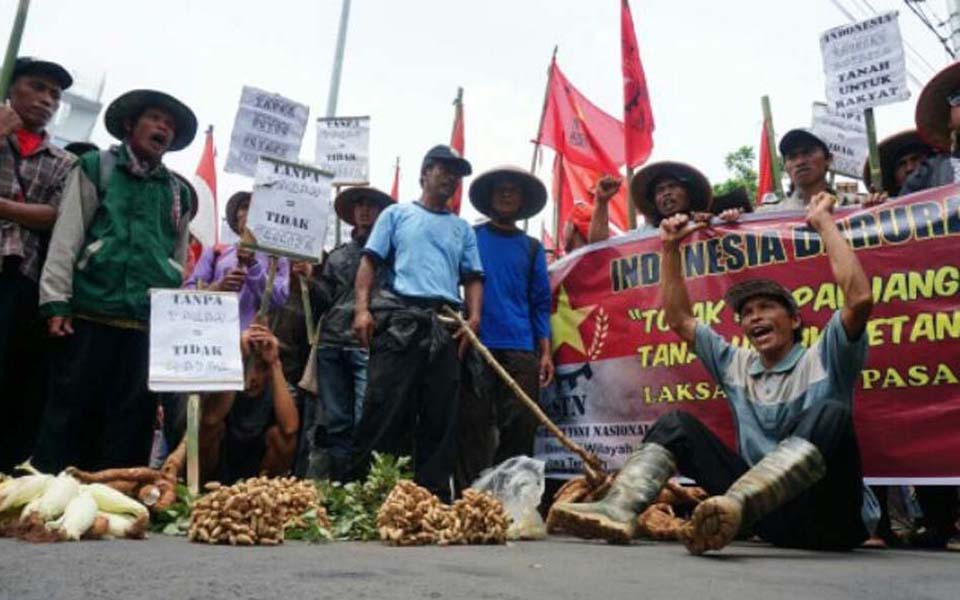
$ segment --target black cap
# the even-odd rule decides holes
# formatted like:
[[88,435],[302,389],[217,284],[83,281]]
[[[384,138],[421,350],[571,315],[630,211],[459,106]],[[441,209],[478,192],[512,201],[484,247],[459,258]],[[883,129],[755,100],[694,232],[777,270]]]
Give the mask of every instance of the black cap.
[[792,294],[782,285],[772,280],[766,279],[749,279],[736,284],[726,291],[725,298],[729,306],[734,310],[735,314],[739,315],[744,305],[748,300],[757,296],[765,296],[773,298],[784,304],[790,314],[795,314],[800,310]]
[[826,155],[831,155],[829,148],[824,141],[808,130],[799,128],[788,131],[781,139],[778,146],[781,156],[785,156],[797,148],[807,146],[814,146],[822,148]]
[[72,86],[73,82],[73,78],[65,68],[54,62],[41,60],[30,57],[18,57],[13,70],[11,81],[14,81],[21,76],[26,75],[42,75],[50,77],[57,82],[61,90],[65,90]]
[[459,152],[447,145],[436,145],[429,150],[424,157],[421,168],[421,172],[428,166],[434,162],[444,162],[451,166],[456,174],[461,177],[467,176],[472,173],[472,168],[469,162],[461,156]]

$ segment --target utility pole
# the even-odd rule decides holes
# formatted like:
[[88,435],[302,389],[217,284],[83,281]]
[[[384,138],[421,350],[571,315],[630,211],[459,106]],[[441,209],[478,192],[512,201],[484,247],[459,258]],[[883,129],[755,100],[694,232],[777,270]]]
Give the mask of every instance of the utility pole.
[[[350,4],[350,0],[343,0],[333,66],[327,104],[326,115],[327,118],[335,117],[336,113],[339,89],[349,16]],[[341,223],[339,219],[336,219],[335,240],[335,245],[339,245],[341,240]],[[339,186],[334,188],[339,194]]]
[[950,29],[950,43],[955,55],[960,56],[960,0],[946,0],[948,16],[948,21]]

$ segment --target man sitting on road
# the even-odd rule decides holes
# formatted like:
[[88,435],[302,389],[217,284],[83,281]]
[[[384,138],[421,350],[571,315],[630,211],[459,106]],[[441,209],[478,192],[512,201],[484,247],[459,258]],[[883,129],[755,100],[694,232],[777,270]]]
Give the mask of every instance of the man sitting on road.
[[655,498],[667,479],[677,472],[695,480],[713,496],[699,505],[680,535],[691,553],[721,549],[751,527],[764,539],[776,545],[817,549],[851,549],[867,538],[866,522],[876,522],[876,502],[862,484],[861,461],[852,419],[853,387],[866,358],[867,342],[864,332],[873,304],[868,278],[832,218],[835,197],[824,192],[811,198],[806,221],[822,238],[832,270],[847,304],[830,319],[819,340],[808,349],[800,345],[801,316],[791,293],[775,281],[754,279],[740,282],[725,295],[753,349],[735,347],[706,325],[696,321],[681,272],[680,241],[707,224],[679,214],[661,223],[663,306],[671,329],[690,345],[707,370],[722,386],[736,421],[739,446],[736,454],[690,413],[677,410],[658,418],[639,449],[629,457],[605,499],[596,503],[554,505],[554,519],[561,528],[583,537],[600,537],[626,544],[635,534],[638,516]]

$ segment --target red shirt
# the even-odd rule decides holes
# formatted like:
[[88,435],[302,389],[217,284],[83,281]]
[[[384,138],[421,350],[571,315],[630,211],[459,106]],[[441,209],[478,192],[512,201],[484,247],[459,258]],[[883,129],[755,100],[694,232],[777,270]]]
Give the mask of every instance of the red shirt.
[[32,132],[24,129],[20,129],[15,132],[20,150],[21,156],[26,157],[32,155],[39,147],[42,143],[44,138],[43,134]]

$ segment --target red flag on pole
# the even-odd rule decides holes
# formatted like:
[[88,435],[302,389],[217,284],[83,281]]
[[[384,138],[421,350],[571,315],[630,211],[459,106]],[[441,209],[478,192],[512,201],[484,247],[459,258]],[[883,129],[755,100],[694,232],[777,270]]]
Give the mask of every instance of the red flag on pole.
[[[463,92],[463,88],[458,88],[458,95],[454,102],[455,108],[455,115],[451,137],[450,146],[458,152],[461,156],[465,156],[465,144],[464,123],[463,104],[462,100]],[[459,185],[449,202],[449,209],[455,214],[459,214],[461,205],[462,185]]]
[[399,177],[400,171],[399,164],[399,156],[396,162],[395,169],[395,173],[391,190],[390,194],[394,201],[399,201]]
[[757,196],[755,201],[758,206],[761,203],[765,195],[773,192],[773,170],[772,157],[770,153],[768,134],[765,121],[762,128],[762,137],[760,146],[759,161],[759,170]]
[[219,214],[216,193],[216,176],[215,159],[216,153],[213,138],[213,126],[207,128],[204,148],[194,177],[194,185],[197,191],[198,199],[198,212],[190,224],[190,232],[205,246],[211,246],[219,243]]
[[594,105],[571,84],[553,61],[550,72],[548,99],[538,143],[551,147],[564,157],[565,161],[603,173],[616,174],[624,161],[624,129],[622,123]]
[[[560,223],[564,224],[569,217],[575,204],[582,203],[593,207],[594,201],[594,193],[597,181],[602,177],[603,173],[573,164],[566,160],[555,160],[554,177],[555,197],[559,202]],[[618,234],[628,230],[628,193],[625,184],[610,201],[608,206],[610,223],[612,232]]]
[[621,21],[622,71],[623,78],[624,98],[625,159],[628,166],[632,168],[643,164],[650,157],[653,147],[654,120],[644,73],[640,58],[632,16],[628,0],[622,0]]

